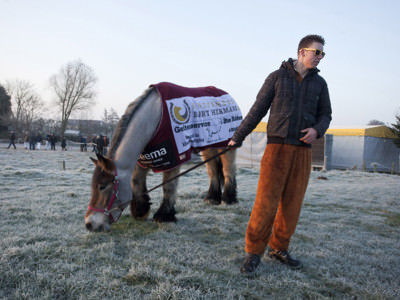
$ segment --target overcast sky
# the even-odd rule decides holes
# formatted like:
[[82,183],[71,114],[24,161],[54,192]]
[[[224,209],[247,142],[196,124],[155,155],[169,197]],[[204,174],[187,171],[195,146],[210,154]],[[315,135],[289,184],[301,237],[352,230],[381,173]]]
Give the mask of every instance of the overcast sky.
[[50,92],[49,78],[68,62],[80,60],[92,68],[98,78],[96,106],[91,112],[81,117],[100,119],[105,109],[114,108],[120,116],[128,104],[144,91],[150,84],[165,81],[191,87],[213,85],[230,93],[238,103],[243,114],[247,113],[266,77],[290,57],[295,57],[299,39],[308,34],[320,34],[326,38],[325,50],[327,54],[319,66],[320,73],[328,82],[333,110],[332,127],[347,126],[362,126],[374,119],[390,124],[395,122],[395,115],[400,113],[399,76],[400,64],[397,56],[400,52],[400,0],[363,1],[341,0],[330,1],[292,0],[234,1],[203,0],[199,1],[157,0],[128,1],[118,0],[0,0],[0,83],[15,79],[25,80],[33,83],[45,102],[50,105],[53,96]]

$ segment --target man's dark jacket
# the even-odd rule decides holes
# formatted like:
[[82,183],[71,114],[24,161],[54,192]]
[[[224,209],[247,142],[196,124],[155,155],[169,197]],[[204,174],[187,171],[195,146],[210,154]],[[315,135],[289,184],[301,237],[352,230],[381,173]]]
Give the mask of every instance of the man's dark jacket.
[[306,146],[307,145],[299,140],[304,134],[299,131],[308,128],[314,128],[318,134],[318,138],[324,135],[330,124],[332,111],[327,84],[323,78],[318,74],[319,70],[316,68],[309,70],[303,80],[298,79],[299,74],[294,69],[293,61],[290,57],[289,60],[282,63],[281,68],[270,74],[267,78],[258,94],[255,102],[247,115],[232,137],[233,141],[240,145],[244,139],[257,125],[270,109],[270,113],[267,128],[268,143],[280,143]]

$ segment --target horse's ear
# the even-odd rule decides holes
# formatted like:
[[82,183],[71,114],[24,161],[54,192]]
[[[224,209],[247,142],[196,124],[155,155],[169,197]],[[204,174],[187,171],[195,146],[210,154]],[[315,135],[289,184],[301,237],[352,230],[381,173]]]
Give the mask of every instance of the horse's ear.
[[98,160],[94,159],[95,158],[90,157],[91,161],[97,166]]
[[96,151],[97,160],[98,158],[98,163],[105,164],[107,164],[108,159],[103,156],[103,155],[97,152]]
[[113,161],[110,159],[109,159],[98,153],[96,153],[98,160],[96,160],[92,159],[96,166],[99,166],[103,171],[112,175],[114,174],[114,171],[115,167]]

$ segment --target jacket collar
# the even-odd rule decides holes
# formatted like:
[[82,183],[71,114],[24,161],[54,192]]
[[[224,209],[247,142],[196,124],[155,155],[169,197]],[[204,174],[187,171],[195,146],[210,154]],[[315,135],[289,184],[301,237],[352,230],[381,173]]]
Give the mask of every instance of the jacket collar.
[[[294,64],[295,60],[291,58],[290,57],[287,61],[283,61],[281,65],[281,68],[288,70],[292,75],[296,77],[297,72],[295,71]],[[312,75],[317,74],[321,71],[317,68],[312,68],[314,69],[310,69],[305,77],[311,76]]]

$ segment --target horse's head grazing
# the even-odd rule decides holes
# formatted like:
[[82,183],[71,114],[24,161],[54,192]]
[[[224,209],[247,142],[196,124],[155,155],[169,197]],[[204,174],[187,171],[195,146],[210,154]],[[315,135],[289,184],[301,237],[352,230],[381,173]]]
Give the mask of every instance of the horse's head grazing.
[[110,225],[117,220],[121,214],[123,209],[120,205],[118,197],[118,176],[116,167],[114,163],[111,159],[105,157],[100,154],[97,154],[97,159],[90,158],[96,166],[93,174],[91,186],[92,193],[90,202],[85,217],[86,228],[90,231],[106,231],[110,230]]

